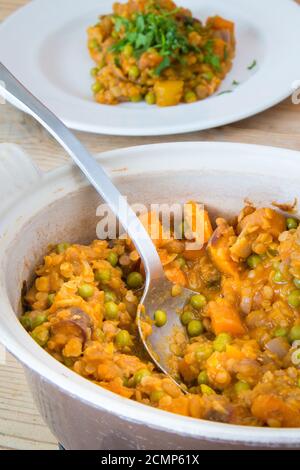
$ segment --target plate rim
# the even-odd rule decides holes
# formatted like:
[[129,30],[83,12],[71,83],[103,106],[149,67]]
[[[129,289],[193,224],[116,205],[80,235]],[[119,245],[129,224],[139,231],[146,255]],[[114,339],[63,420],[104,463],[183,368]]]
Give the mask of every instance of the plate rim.
[[[70,118],[70,113],[64,111],[59,108],[57,114],[66,125],[73,130],[86,132],[90,134],[134,137],[163,136],[179,134],[183,134],[217,128],[237,122],[259,114],[271,108],[290,96],[293,91],[293,83],[287,84],[285,90],[282,86],[279,93],[274,93],[274,97],[263,100],[244,109],[241,105],[239,110],[231,114],[220,115],[213,118],[209,117],[205,122],[200,118],[196,118],[186,124],[184,120],[178,123],[164,124],[157,126],[139,126],[133,125],[129,127],[123,127],[119,125],[109,125],[97,123],[95,118],[92,122],[78,119],[78,116]],[[17,10],[0,23],[0,39],[3,33],[5,39],[6,29],[12,27],[15,21],[19,21],[19,18],[30,9],[34,12],[36,5],[44,4],[44,6],[51,3],[50,0],[34,0]],[[284,6],[290,8],[289,15],[297,9],[300,16],[300,6],[293,0],[283,0],[286,2]],[[223,100],[223,108],[230,107],[231,98],[233,94],[218,97]],[[58,104],[59,99],[50,99],[50,103],[45,103],[53,110]],[[276,2],[282,6],[282,2]],[[296,81],[297,77],[296,75],[293,80]],[[175,108],[163,108],[171,110]],[[258,3],[260,0],[253,0]],[[300,65],[299,67],[299,77],[300,75]],[[64,91],[60,92],[66,95]],[[201,101],[196,104],[201,104]],[[43,101],[46,101],[44,97]]]

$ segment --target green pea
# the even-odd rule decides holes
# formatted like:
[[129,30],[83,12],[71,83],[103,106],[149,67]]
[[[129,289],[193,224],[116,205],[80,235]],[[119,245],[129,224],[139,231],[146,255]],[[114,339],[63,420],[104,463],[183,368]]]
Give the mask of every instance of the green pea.
[[131,336],[127,330],[122,330],[118,332],[115,338],[116,344],[119,348],[123,348],[131,346],[132,344]]
[[210,387],[205,384],[201,384],[200,386],[202,394],[205,395],[211,395],[215,394],[214,390]]
[[198,362],[201,362],[208,359],[212,354],[215,351],[210,343],[205,343],[203,344],[198,346],[196,353],[196,358]]
[[300,290],[293,290],[288,296],[287,301],[288,299],[288,304],[293,308],[298,308],[300,305]]
[[134,376],[134,381],[135,385],[136,385],[140,384],[144,377],[152,375],[148,369],[141,369],[135,373]]
[[101,90],[103,87],[101,83],[99,82],[95,82],[92,86],[91,88],[93,93],[96,94],[101,91]]
[[118,271],[122,278],[123,275],[123,272],[121,267],[120,266],[116,266],[115,270]]
[[114,267],[118,264],[118,255],[114,252],[110,252],[107,257],[107,261]]
[[256,254],[252,254],[247,258],[247,262],[248,266],[252,269],[255,269],[262,261],[262,260],[260,256]]
[[287,336],[288,332],[288,330],[287,329],[282,327],[278,327],[274,332],[274,336],[277,337],[283,337]]
[[130,380],[128,377],[123,377],[123,386],[124,386],[128,388],[132,386],[130,382],[131,378]]
[[185,326],[189,323],[194,319],[194,315],[193,312],[189,311],[184,311],[186,312],[183,312],[180,318],[183,325]]
[[270,257],[274,257],[278,255],[278,250],[270,248],[268,248],[267,253]]
[[117,295],[112,291],[106,291],[104,295],[104,300],[106,303],[112,301],[112,302],[116,302],[117,298]]
[[203,326],[201,321],[199,320],[193,320],[189,322],[187,326],[187,330],[190,337],[194,337],[199,336],[202,332],[203,334]]
[[130,80],[135,80],[139,77],[140,73],[140,72],[137,66],[131,66],[128,71],[128,75]]
[[47,315],[43,314],[40,314],[33,318],[31,324],[31,329],[33,330],[47,321]]
[[160,400],[165,394],[162,390],[156,390],[152,392],[151,391],[150,398],[151,402],[154,403],[158,403]]
[[88,47],[91,49],[95,49],[99,48],[99,44],[97,40],[97,39],[94,38],[94,39],[89,40]]
[[127,44],[124,48],[123,51],[123,55],[124,53],[125,57],[130,58],[133,54],[134,50],[131,44]]
[[20,321],[23,327],[27,330],[31,330],[32,328],[32,324],[30,316],[27,314],[25,314],[20,317]]
[[98,67],[99,71],[105,67],[106,65],[105,59],[103,58],[99,64],[98,62]]
[[118,317],[119,309],[118,305],[114,302],[112,301],[108,301],[110,302],[105,303],[105,318],[108,320],[116,320]]
[[145,99],[146,103],[150,105],[154,105],[156,101],[156,97],[154,93],[153,92],[149,92],[145,97]]
[[234,388],[236,393],[239,394],[242,392],[246,391],[250,389],[250,387],[248,383],[244,381],[237,381],[239,382],[235,383]]
[[38,326],[31,334],[32,338],[42,347],[46,345],[49,339],[49,331],[45,328],[42,326]]
[[197,380],[199,385],[203,384],[207,384],[208,382],[208,376],[206,371],[201,371],[198,376]]
[[132,388],[135,386],[133,377],[129,378],[130,377],[124,377],[123,380],[123,384],[125,387]]
[[156,326],[159,327],[163,327],[167,322],[167,315],[165,311],[161,310],[157,310],[154,315],[154,321]]
[[68,243],[61,243],[57,245],[56,250],[57,253],[60,254],[64,253],[70,246],[70,244]]
[[105,335],[101,328],[96,328],[95,331],[95,335],[98,341],[103,342],[105,338]]
[[279,270],[275,272],[273,276],[273,281],[276,283],[284,282],[282,281],[284,280],[282,274]]
[[295,359],[297,362],[300,361],[300,354],[298,350],[296,351],[294,351],[293,356],[293,361],[292,361],[293,363]]
[[286,225],[288,229],[288,230],[295,229],[298,227],[299,223],[299,221],[297,219],[293,218],[287,218],[286,221]]
[[53,292],[52,294],[48,294],[47,300],[49,308],[50,307],[53,305],[55,299],[55,295]]
[[131,102],[138,102],[142,101],[142,96],[140,95],[135,95],[131,97]]
[[273,261],[272,264],[273,267],[276,271],[280,269],[280,261],[276,260],[278,261]]
[[182,286],[178,285],[179,284],[174,284],[172,287],[171,291],[171,295],[174,297],[180,296],[182,293]]
[[127,284],[130,289],[137,289],[142,287],[144,283],[144,280],[142,275],[138,272],[133,272],[129,274],[127,278]]
[[95,67],[91,69],[91,73],[90,71],[92,77],[96,77],[99,72],[99,68],[97,67]]
[[226,333],[220,333],[215,339],[213,343],[213,347],[215,351],[222,352],[223,352],[226,350],[226,346],[231,343],[232,339],[230,335]]
[[206,299],[204,295],[198,294],[193,296],[192,295],[190,302],[193,308],[198,309],[198,310],[202,308],[206,305]]
[[197,101],[197,96],[194,92],[190,91],[189,91],[185,93],[184,98],[185,102],[188,103],[192,103],[196,101]]
[[65,366],[71,368],[74,364],[74,360],[72,358],[64,357],[63,360]]
[[294,278],[293,282],[295,286],[299,289],[300,289],[300,279]]
[[182,257],[178,257],[176,260],[177,263],[180,269],[184,268],[186,266],[186,262],[184,258]]
[[87,299],[93,296],[94,294],[94,287],[88,284],[84,284],[78,288],[78,293],[83,299]]
[[214,75],[212,72],[206,72],[202,74],[201,77],[205,79],[205,80],[210,82],[213,79]]
[[289,333],[289,340],[292,342],[298,340],[300,340],[300,325],[296,325],[292,327]]
[[94,275],[95,279],[97,282],[101,282],[106,283],[110,281],[111,277],[111,273],[109,269],[103,269],[101,270],[97,270]]

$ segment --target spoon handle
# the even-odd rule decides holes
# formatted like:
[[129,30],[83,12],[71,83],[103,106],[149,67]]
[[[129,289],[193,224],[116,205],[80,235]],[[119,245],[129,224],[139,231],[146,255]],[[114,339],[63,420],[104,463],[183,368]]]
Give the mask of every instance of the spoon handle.
[[150,282],[150,277],[153,279],[160,278],[163,274],[161,262],[153,243],[144,227],[125,199],[114,185],[101,166],[67,127],[43,104],[22,85],[7,69],[0,61],[0,94],[8,101],[26,111],[40,123],[58,142],[63,147],[111,209],[113,213],[117,216],[122,226],[134,243],[144,263],[145,268],[148,275],[146,282]]

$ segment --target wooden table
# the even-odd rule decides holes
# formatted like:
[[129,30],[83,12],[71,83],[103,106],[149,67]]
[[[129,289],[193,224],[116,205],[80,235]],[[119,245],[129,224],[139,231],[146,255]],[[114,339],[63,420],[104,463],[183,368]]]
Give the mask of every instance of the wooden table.
[[[91,135],[78,132],[77,135],[92,152],[102,152],[107,150],[148,143],[183,141],[228,141],[261,144],[300,150],[300,105],[293,105],[290,98],[275,107],[256,116],[228,126],[206,131],[167,137],[140,137],[132,138]],[[36,409],[24,378],[22,368],[8,353],[6,365],[0,367],[0,449],[57,449],[56,440],[51,434],[43,423]],[[12,142],[21,145],[42,169],[46,171],[62,164],[68,160],[63,151],[49,135],[31,118],[23,114],[7,104],[3,113],[3,105],[0,109],[0,142]],[[0,0],[0,21],[19,7],[26,4],[28,0]]]

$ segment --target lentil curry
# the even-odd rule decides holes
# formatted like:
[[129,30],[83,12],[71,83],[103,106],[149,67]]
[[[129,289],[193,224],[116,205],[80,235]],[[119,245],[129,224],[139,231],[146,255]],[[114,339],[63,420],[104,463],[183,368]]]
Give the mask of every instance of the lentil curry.
[[[217,217],[214,232],[207,211],[204,218],[205,246],[199,251],[189,251],[186,238],[165,240],[161,235],[155,243],[167,276],[176,286],[186,286],[200,293],[193,296],[180,314],[182,323],[187,328],[187,337],[181,333],[175,334],[170,347],[177,374],[189,393],[185,394],[175,383],[155,369],[140,344],[136,322],[136,312],[145,276],[138,254],[129,240],[120,239],[110,244],[106,241],[97,240],[86,246],[62,243],[51,249],[37,269],[35,282],[24,297],[26,309],[20,321],[36,342],[55,358],[80,375],[117,394],[157,408],[186,416],[234,424],[277,427],[300,427],[300,355],[298,347],[300,338],[300,232],[297,219],[285,216],[272,208],[256,208],[248,204],[232,223]],[[144,323],[144,331],[150,335],[152,328],[164,326],[168,320],[166,312],[156,311],[153,319]],[[157,216],[151,212],[141,218],[146,227],[149,220],[158,226],[158,233],[163,234],[163,229]],[[193,210],[197,210],[197,203],[191,202]]]
[[112,14],[101,16],[98,23],[88,29],[88,50],[96,65],[91,71],[94,82],[92,89],[96,102],[112,105],[127,101],[136,102],[144,100],[150,105],[167,106],[177,105],[181,102],[190,103],[207,98],[216,91],[231,68],[235,50],[234,23],[217,16],[209,18],[205,24],[194,18],[189,10],[179,7],[171,0],[129,0],[128,3],[114,3]]

